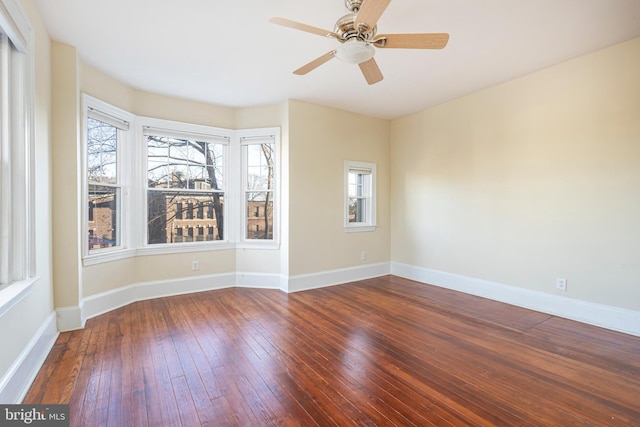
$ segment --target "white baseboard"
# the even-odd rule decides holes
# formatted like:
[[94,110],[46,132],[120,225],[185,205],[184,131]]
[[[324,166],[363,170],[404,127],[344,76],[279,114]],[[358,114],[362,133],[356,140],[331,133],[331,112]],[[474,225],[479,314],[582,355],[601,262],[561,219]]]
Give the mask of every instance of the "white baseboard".
[[474,295],[553,315],[608,329],[633,335],[640,336],[640,312],[566,297],[502,284],[480,279],[394,262],[391,265],[391,274],[425,283]]
[[220,274],[138,283],[92,295],[83,299],[80,306],[64,307],[56,309],[58,317],[58,330],[65,331],[83,328],[86,320],[137,301],[182,294],[227,288],[236,286],[243,287],[281,289],[283,279],[281,275],[274,274],[242,273],[233,272]]
[[57,321],[57,327],[59,331],[68,331],[80,329],[84,327],[84,320],[82,312],[82,308],[81,305],[78,306],[60,307],[56,309]]
[[21,403],[54,344],[58,335],[55,312],[52,312],[46,319],[24,349],[16,359],[0,380],[0,402],[8,404],[17,404]]
[[138,283],[93,295],[83,299],[83,321],[135,302],[150,299],[226,288],[235,286],[236,273],[226,273],[224,274],[211,275]]
[[137,301],[174,295],[233,287],[244,287],[278,289],[290,293],[346,283],[390,274],[534,310],[633,335],[640,336],[640,312],[517,287],[470,277],[399,263],[387,263],[369,264],[355,267],[287,277],[277,274],[244,273],[238,272],[135,284],[87,297],[82,302],[80,307],[65,307],[57,309],[58,319],[58,329],[62,331],[82,328],[85,320]]
[[240,272],[236,274],[235,286],[240,287],[249,288],[272,289],[281,289],[281,285],[283,278],[283,276],[279,274],[246,273]]
[[389,263],[379,263],[377,264],[369,264],[361,266],[315,273],[289,277],[287,283],[283,285],[285,291],[290,293],[346,283],[385,275],[389,274]]
[[325,272],[303,275],[287,278],[279,274],[244,273],[239,272],[142,283],[135,284],[89,296],[83,299],[80,307],[66,307],[58,309],[58,326],[61,331],[82,328],[86,320],[134,302],[149,299],[196,292],[234,287],[245,287],[269,289],[279,289],[286,292],[293,292],[327,286],[389,274],[389,263],[381,263]]

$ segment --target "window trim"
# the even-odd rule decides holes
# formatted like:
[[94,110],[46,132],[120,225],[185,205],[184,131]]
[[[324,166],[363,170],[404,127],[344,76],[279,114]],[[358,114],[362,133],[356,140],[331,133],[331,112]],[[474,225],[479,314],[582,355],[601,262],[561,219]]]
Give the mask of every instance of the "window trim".
[[[82,264],[88,266],[138,256],[236,249],[279,249],[280,245],[280,134],[280,127],[234,130],[135,115],[84,93],[82,97],[82,135],[81,142],[83,206],[80,231],[83,243]],[[147,243],[147,159],[145,129],[161,132],[165,135],[187,137],[226,144],[225,175],[225,186],[223,191],[225,195],[225,239],[218,241],[200,241],[151,245]],[[127,122],[129,127],[118,154],[127,160],[121,162],[122,172],[126,175],[125,190],[123,196],[121,230],[122,247],[101,249],[98,253],[88,253],[88,230],[88,186],[86,158],[87,118],[89,107],[119,121]],[[275,159],[274,172],[274,240],[263,240],[243,239],[246,220],[243,216],[242,167],[242,138],[273,138]],[[230,218],[243,218],[234,223]]]
[[[82,94],[82,132],[80,140],[81,170],[81,187],[82,194],[81,225],[82,258],[84,266],[128,258],[135,255],[132,242],[131,229],[131,190],[132,172],[129,166],[129,162],[124,161],[125,158],[131,158],[134,154],[132,125],[136,116],[87,94]],[[101,120],[118,128],[119,137],[117,154],[119,187],[121,190],[119,207],[120,229],[120,246],[90,251],[88,243],[88,231],[89,207],[88,193],[89,187],[87,158],[88,116],[93,116],[96,120]]]
[[[377,230],[376,215],[377,206],[376,203],[376,163],[345,160],[344,165],[344,227],[344,232],[371,232]],[[353,223],[349,223],[349,174],[354,171],[361,171],[368,172],[371,176],[371,195],[367,199],[367,210],[370,214],[365,222]]]
[[[237,192],[240,196],[240,210],[242,220],[238,230],[237,246],[241,248],[279,248],[280,244],[280,173],[279,169],[280,161],[280,128],[274,127],[269,128],[247,129],[237,131],[237,145],[240,152],[239,157],[241,164],[240,171],[242,175],[237,181],[242,186]],[[274,144],[274,158],[275,158],[273,175],[273,218],[272,222],[273,232],[273,239],[250,239],[246,238],[246,234],[249,215],[246,202],[247,175],[245,157],[243,147],[247,145],[257,144],[262,142],[269,142]]]
[[[18,0],[0,0],[0,33],[5,34],[9,47],[13,46],[8,53],[12,57],[5,71],[9,72],[6,90],[17,93],[12,102],[5,103],[6,99],[1,102],[1,110],[7,109],[11,114],[8,118],[2,113],[3,126],[2,145],[18,147],[18,152],[4,152],[10,159],[12,170],[1,172],[19,183],[19,188],[9,183],[11,188],[2,196],[3,200],[0,213],[0,218],[7,218],[3,222],[10,224],[8,239],[1,250],[5,250],[11,253],[19,252],[19,259],[6,258],[12,269],[5,283],[0,283],[0,318],[31,291],[34,284],[37,280],[35,232],[36,228],[35,207],[35,62],[35,45],[32,27]],[[10,143],[13,138],[18,139],[20,143]]]
[[[235,248],[234,242],[231,237],[229,223],[226,219],[231,215],[229,207],[229,195],[231,191],[229,187],[230,157],[232,141],[234,136],[234,131],[215,127],[147,117],[138,117],[136,126],[139,132],[140,147],[138,164],[140,169],[137,180],[140,184],[133,187],[139,187],[144,194],[140,195],[141,204],[139,208],[142,215],[135,215],[140,219],[135,228],[140,230],[136,255],[149,255],[205,251]],[[147,148],[145,135],[148,131],[166,136],[182,138],[192,138],[205,141],[220,143],[225,145],[225,156],[223,168],[225,175],[225,186],[223,191],[225,199],[224,214],[224,240],[210,241],[155,244],[149,244],[147,233],[147,192],[148,188],[146,184],[147,176]]]

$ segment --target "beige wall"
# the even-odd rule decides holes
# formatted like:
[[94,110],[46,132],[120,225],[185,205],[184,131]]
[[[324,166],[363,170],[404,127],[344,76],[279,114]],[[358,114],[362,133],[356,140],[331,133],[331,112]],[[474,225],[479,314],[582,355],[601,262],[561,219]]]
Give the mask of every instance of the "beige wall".
[[0,379],[4,379],[10,368],[28,346],[40,327],[44,324],[47,318],[53,311],[53,304],[51,261],[51,206],[50,157],[51,153],[50,140],[51,83],[50,78],[50,41],[32,0],[22,0],[22,6],[32,26],[35,45],[35,169],[35,231],[37,243],[36,248],[36,274],[38,278],[29,294],[0,317],[0,341],[2,345],[0,352]]
[[568,280],[566,296],[634,310],[640,309],[640,127],[640,38],[570,61],[393,122],[391,127],[392,199],[392,260],[398,262],[545,292],[555,292],[555,279],[562,276]]
[[81,270],[79,263],[81,252],[80,240],[77,231],[80,218],[80,184],[79,167],[76,163],[78,156],[78,139],[80,135],[80,121],[77,113],[80,107],[78,78],[80,70],[75,47],[53,42],[51,42],[51,78],[54,83],[52,87],[52,183],[55,194],[53,201],[53,277],[55,285],[54,291],[56,307],[78,306],[80,295],[78,284],[81,280]]
[[[289,275],[293,276],[389,261],[389,121],[378,119],[298,101],[291,101],[289,107],[289,263]],[[344,232],[344,160],[371,162],[377,164],[377,219],[378,227],[375,232],[349,233]],[[366,262],[360,259],[361,250],[367,252]]]
[[134,108],[130,112],[140,116],[144,116],[162,119],[216,127],[233,129],[235,126],[235,109],[165,96],[136,90],[135,93]]
[[80,61],[80,90],[85,93],[126,111],[133,112],[135,104],[135,91],[131,88],[123,84],[93,67]]

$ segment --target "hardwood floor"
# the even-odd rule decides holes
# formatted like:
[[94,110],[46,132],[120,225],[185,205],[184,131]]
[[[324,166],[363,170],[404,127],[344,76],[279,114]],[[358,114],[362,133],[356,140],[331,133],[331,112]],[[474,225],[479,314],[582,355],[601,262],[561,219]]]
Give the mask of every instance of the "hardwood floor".
[[560,318],[390,276],[293,294],[272,290],[234,288],[138,302],[87,321],[86,329],[61,334],[23,403],[69,403],[72,426],[161,426],[236,425],[243,426],[288,425],[296,426],[367,425],[425,426],[430,425],[533,425],[556,426],[579,425],[640,425],[640,338],[592,327]]

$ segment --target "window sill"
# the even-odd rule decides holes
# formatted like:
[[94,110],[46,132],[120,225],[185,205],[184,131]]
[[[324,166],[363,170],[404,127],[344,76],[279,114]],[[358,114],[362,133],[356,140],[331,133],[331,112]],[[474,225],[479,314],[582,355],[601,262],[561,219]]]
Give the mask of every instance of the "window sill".
[[88,255],[83,258],[83,266],[88,266],[130,258],[137,256],[148,256],[168,254],[202,252],[209,251],[242,249],[269,250],[275,250],[279,249],[279,242],[245,242],[239,243],[223,242],[209,244],[195,243],[190,243],[159,245],[156,247],[149,246],[144,248],[119,250],[105,253]]
[[181,253],[198,252],[234,249],[235,245],[233,243],[225,242],[215,242],[213,243],[189,243],[167,244],[162,244],[141,248],[136,250],[136,255],[143,256],[166,254]]
[[261,250],[275,250],[279,249],[279,242],[271,241],[267,241],[256,240],[252,241],[244,241],[237,244],[236,247],[238,249],[247,249],[252,250],[250,249]]
[[378,226],[372,225],[362,225],[360,226],[345,226],[344,228],[345,232],[349,233],[360,232],[371,232],[376,231],[377,227]]
[[34,285],[39,279],[39,277],[33,277],[28,279],[11,283],[6,285],[0,289],[0,317],[1,317],[30,293]]
[[136,251],[133,249],[121,249],[97,254],[92,254],[88,255],[83,258],[83,265],[88,266],[125,259],[136,256]]

